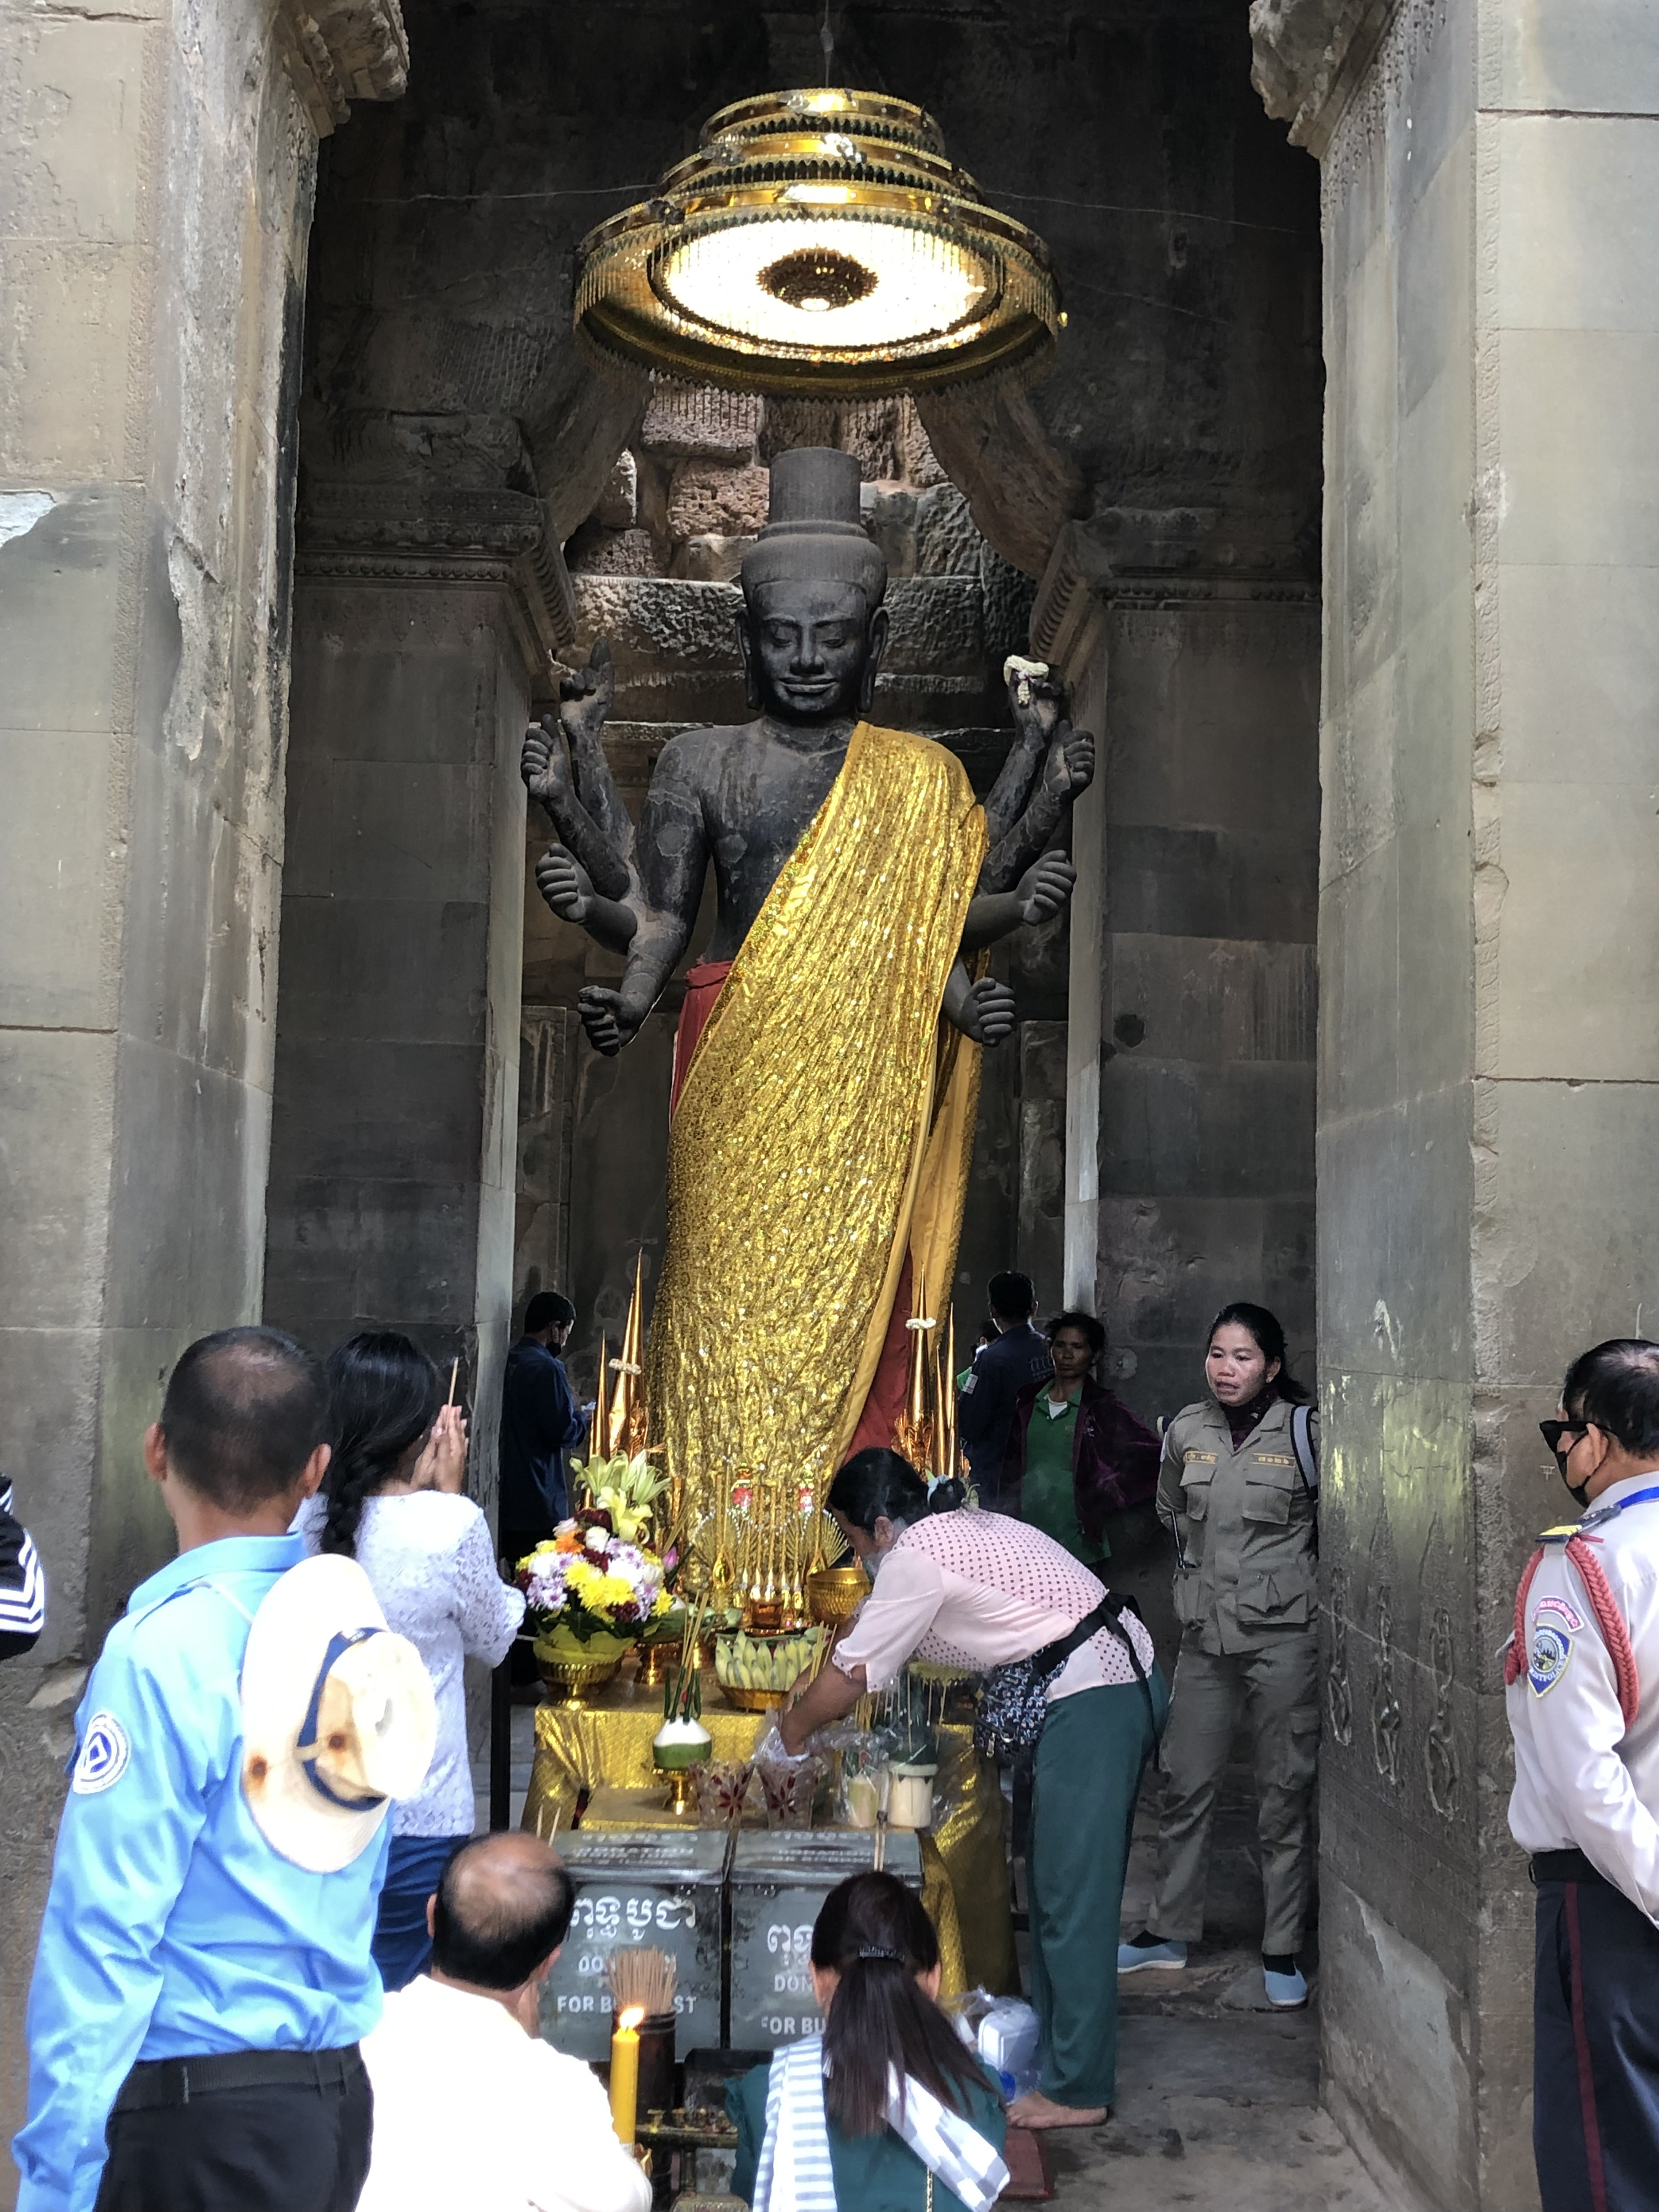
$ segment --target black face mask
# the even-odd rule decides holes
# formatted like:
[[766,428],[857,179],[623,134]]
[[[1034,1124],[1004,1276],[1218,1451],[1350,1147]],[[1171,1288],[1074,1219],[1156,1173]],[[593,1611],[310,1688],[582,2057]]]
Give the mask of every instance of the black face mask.
[[1555,1455],[1564,1484],[1582,1511],[1589,1505],[1588,1484],[1574,1484],[1566,1476],[1566,1455],[1559,1452]]

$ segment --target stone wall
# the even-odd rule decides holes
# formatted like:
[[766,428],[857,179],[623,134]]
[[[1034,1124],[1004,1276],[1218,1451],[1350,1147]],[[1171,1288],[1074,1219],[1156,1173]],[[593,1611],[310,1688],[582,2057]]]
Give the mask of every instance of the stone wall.
[[1329,2102],[1407,2202],[1509,2212],[1536,2203],[1529,2146],[1531,1891],[1504,1818],[1511,1772],[1499,1656],[1531,1533],[1562,1514],[1561,1490],[1536,1433],[1572,1353],[1651,1323],[1656,1300],[1652,1157],[1659,1065],[1648,1007],[1659,943],[1654,902],[1652,378],[1659,329],[1659,274],[1643,216],[1659,150],[1659,36],[1645,17],[1562,5],[1407,0],[1395,10],[1259,5],[1259,76],[1304,143],[1322,151],[1328,389],[1320,928],[1319,1326],[1328,1470],[1322,1510],[1328,1665],[1322,1809],[1322,2022]]
[[0,1911],[0,2136],[20,2118],[23,2002],[78,1692],[110,1620],[172,1543],[138,1450],[173,1354],[201,1331],[258,1314],[276,975],[299,337],[318,129],[331,130],[352,97],[399,88],[401,37],[394,5],[356,9],[349,27],[325,5],[305,64],[269,5],[198,8],[136,0],[116,9],[0,6],[0,1154],[8,1180],[0,1261],[0,1455],[46,1562],[52,1607],[43,1644],[0,1674],[0,1832],[8,1871]]

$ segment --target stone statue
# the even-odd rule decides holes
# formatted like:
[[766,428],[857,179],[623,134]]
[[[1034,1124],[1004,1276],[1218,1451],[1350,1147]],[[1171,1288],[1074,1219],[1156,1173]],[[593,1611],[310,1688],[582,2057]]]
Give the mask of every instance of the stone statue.
[[1050,841],[1094,769],[1093,739],[1069,728],[1057,688],[1026,672],[1010,682],[1015,739],[981,813],[955,756],[922,738],[868,721],[887,636],[884,560],[860,523],[858,464],[841,452],[801,449],[774,464],[769,523],[744,559],[738,640],[754,719],[741,726],[688,730],[664,747],[635,830],[617,791],[602,750],[614,678],[605,644],[562,688],[561,711],[526,733],[522,773],[562,839],[538,863],[536,880],[551,909],[627,959],[619,988],[585,988],[580,1013],[594,1048],[614,1054],[635,1036],[688,949],[708,866],[714,867],[719,915],[709,947],[690,971],[676,1051],[668,1248],[653,1320],[650,1360],[653,1432],[683,1465],[797,1470],[819,1488],[849,1445],[888,1439],[884,1408],[902,1384],[913,1275],[939,1291],[951,1280],[977,1085],[977,1047],[999,1044],[1014,1026],[1013,994],[969,965],[994,939],[1060,910],[1075,873]]

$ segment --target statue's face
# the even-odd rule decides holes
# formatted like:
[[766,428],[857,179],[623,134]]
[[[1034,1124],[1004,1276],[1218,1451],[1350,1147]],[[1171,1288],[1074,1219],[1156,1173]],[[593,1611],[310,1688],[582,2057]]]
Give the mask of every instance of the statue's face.
[[886,613],[879,608],[872,615],[863,592],[857,586],[826,580],[775,580],[758,586],[740,627],[750,682],[763,708],[790,721],[824,722],[866,712],[886,634]]

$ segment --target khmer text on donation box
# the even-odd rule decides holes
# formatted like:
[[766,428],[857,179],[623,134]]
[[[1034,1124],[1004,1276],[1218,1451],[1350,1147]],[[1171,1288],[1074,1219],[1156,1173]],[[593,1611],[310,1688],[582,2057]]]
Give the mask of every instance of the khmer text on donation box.
[[560,1835],[557,1846],[576,1889],[572,1925],[542,1995],[542,2031],[558,2048],[589,2062],[609,2058],[613,2021],[605,1968],[612,1950],[629,1946],[649,1947],[672,1954],[677,1966],[677,2058],[693,2047],[718,2044],[720,2025],[722,1878],[728,1839],[725,1832],[653,1829]]
[[[730,1963],[728,2044],[735,2049],[765,2051],[822,2028],[809,1972],[812,1927],[827,1893],[848,1876],[872,1869],[877,1838],[871,1831],[780,1831],[738,1832],[730,1867]],[[884,1866],[919,1893],[923,1887],[920,1846],[915,1833],[888,1832]]]

